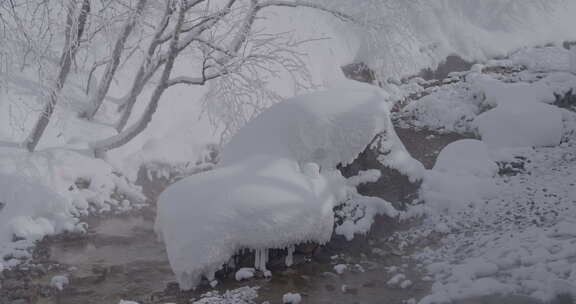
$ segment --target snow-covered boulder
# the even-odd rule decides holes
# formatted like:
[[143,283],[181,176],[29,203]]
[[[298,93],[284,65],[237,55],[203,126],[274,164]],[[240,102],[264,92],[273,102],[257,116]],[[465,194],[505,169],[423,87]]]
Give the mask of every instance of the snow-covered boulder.
[[[269,248],[285,248],[304,241],[324,243],[330,239],[334,222],[332,209],[336,201],[340,198],[334,195],[335,191],[333,183],[329,178],[316,171],[314,176],[303,172],[297,163],[288,159],[274,159],[268,156],[255,156],[237,164],[189,177],[171,186],[160,196],[156,226],[158,232],[165,243],[171,266],[177,276],[182,288],[189,289],[198,284],[202,275],[211,278],[239,249],[265,250]],[[343,179],[335,174],[333,178],[337,181]]]
[[[189,289],[197,285],[202,277],[211,278],[236,253],[243,249],[255,250],[255,269],[266,271],[267,249],[287,248],[303,242],[325,243],[331,238],[334,225],[334,207],[356,193],[354,186],[363,181],[347,182],[336,168],[337,164],[353,161],[379,133],[391,126],[385,97],[377,88],[355,85],[354,87],[321,92],[295,98],[276,105],[263,113],[238,133],[224,150],[221,164],[214,170],[189,177],[170,186],[159,198],[156,231],[165,243],[171,266],[182,288]],[[394,214],[395,210],[388,202],[374,197],[368,204],[359,198],[356,203],[373,211],[371,216],[382,213]],[[402,167],[399,149],[388,147],[397,167]]]
[[562,138],[563,132],[563,128],[562,112],[557,107],[543,103],[533,102],[528,102],[520,104],[503,104],[480,115],[475,119],[474,123],[477,127],[482,139],[488,146],[499,147],[521,147],[544,146],[551,146],[558,145]]
[[485,75],[481,75],[471,80],[472,87],[483,94],[485,99],[484,102],[486,106],[493,107],[500,105],[513,104],[517,106],[521,106],[527,103],[535,103],[540,102],[551,103],[555,101],[554,91],[544,82],[538,82],[532,83],[524,82],[506,83]]
[[547,72],[554,71],[567,71],[570,69],[571,53],[574,50],[568,50],[562,47],[556,46],[549,46],[551,47],[533,48],[526,48],[512,55],[510,59],[514,64],[526,67],[530,70],[538,72],[543,71]]
[[272,156],[293,159],[300,163],[315,162],[323,168],[334,168],[340,163],[349,163],[355,159],[378,133],[388,128],[390,123],[388,115],[389,111],[388,104],[384,102],[387,97],[383,91],[376,87],[363,84],[354,85],[315,93],[290,99],[273,106],[250,122],[235,135],[225,147],[221,157],[221,164],[225,166],[245,160],[255,154],[264,154]]
[[496,163],[490,159],[487,148],[484,143],[478,140],[470,139],[463,139],[450,144],[445,147],[438,156],[435,164],[432,170],[445,173],[452,173],[458,175],[473,175],[481,177],[492,177],[498,172],[498,167]]
[[457,141],[448,145],[441,151],[433,168],[427,172],[421,187],[421,196],[432,211],[443,213],[451,213],[476,202],[492,197],[495,192],[495,184],[491,178],[497,173],[498,168],[495,162],[490,159],[487,149],[481,141],[469,139]]
[[14,247],[12,241],[14,237],[24,240],[30,245],[35,241],[42,239],[44,236],[64,231],[74,229],[76,221],[69,215],[64,199],[43,185],[30,179],[25,178],[13,175],[0,174],[0,257],[11,252]]

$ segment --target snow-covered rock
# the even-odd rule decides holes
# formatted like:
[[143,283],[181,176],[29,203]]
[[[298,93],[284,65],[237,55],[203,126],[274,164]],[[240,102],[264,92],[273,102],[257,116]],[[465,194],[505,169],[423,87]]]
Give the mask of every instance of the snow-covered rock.
[[68,276],[64,275],[58,275],[51,278],[50,286],[59,290],[60,291],[61,291],[70,283],[69,280]]
[[34,180],[12,175],[0,174],[0,257],[9,253],[17,245],[12,242],[13,237],[23,240],[28,246],[48,235],[74,229],[76,221],[71,217],[64,199],[53,191]]
[[293,98],[272,106],[241,129],[225,147],[221,157],[221,164],[225,166],[245,160],[255,154],[260,154],[296,160],[300,164],[312,162],[323,168],[334,168],[340,163],[348,163],[354,160],[367,146],[377,133],[390,128],[386,93],[376,87],[364,84],[347,82],[344,87]]
[[502,104],[478,116],[474,122],[477,126],[483,141],[488,145],[494,147],[516,147],[551,146],[558,145],[562,139],[563,131],[563,126],[562,113],[557,107],[543,103],[533,102],[525,102],[527,103]]
[[332,233],[333,219],[332,208],[339,198],[333,194],[336,189],[332,180],[343,180],[339,175],[328,176],[320,175],[315,178],[311,178],[302,173],[297,163],[287,159],[272,159],[266,156],[255,156],[239,164],[221,168],[187,178],[169,187],[160,197],[156,226],[158,233],[166,244],[168,257],[182,287],[188,289],[197,284],[203,274],[209,278],[237,251],[244,248],[263,250],[270,248],[284,248],[294,244],[306,241],[321,243],[328,241]]
[[255,270],[254,268],[240,268],[235,274],[235,278],[238,282],[239,281],[252,278],[253,276],[254,278]]
[[[189,289],[198,284],[202,276],[211,280],[215,272],[241,249],[255,250],[256,256],[255,268],[265,272],[268,255],[267,248],[287,248],[303,242],[325,243],[331,238],[334,222],[333,208],[353,194],[358,202],[373,209],[370,216],[380,213],[394,214],[394,208],[385,201],[375,198],[364,204],[362,199],[336,169],[337,164],[350,162],[363,151],[378,133],[387,130],[391,125],[385,97],[378,88],[355,84],[348,88],[316,93],[291,99],[270,108],[250,123],[233,138],[222,154],[222,163],[214,170],[186,178],[169,187],[159,198],[156,231],[165,243],[171,266],[182,288]],[[395,164],[400,168],[403,163],[398,160]],[[367,217],[366,221],[371,224],[372,219]]]
[[299,293],[285,293],[282,298],[282,302],[285,304],[298,304],[302,301],[302,297],[301,296]]
[[347,271],[347,265],[343,264],[338,264],[333,267],[336,273],[339,274],[343,274],[346,269]]
[[450,144],[443,149],[438,156],[437,161],[432,170],[427,171],[421,189],[421,196],[424,200],[429,208],[440,213],[457,211],[471,203],[494,196],[495,185],[491,178],[497,173],[498,168],[495,162],[491,160],[486,147],[481,141],[469,139],[464,139]]
[[438,156],[435,164],[433,170],[440,172],[464,175],[473,175],[481,177],[492,177],[498,172],[498,165],[492,160],[491,160],[487,149],[482,141],[471,139],[464,139],[451,143],[445,147]]
[[488,106],[494,107],[494,106],[512,103],[518,106],[521,106],[530,102],[543,102],[550,103],[555,100],[554,91],[544,82],[538,82],[532,83],[524,82],[506,83],[488,76],[483,75],[472,81],[474,88],[484,94],[484,103]]

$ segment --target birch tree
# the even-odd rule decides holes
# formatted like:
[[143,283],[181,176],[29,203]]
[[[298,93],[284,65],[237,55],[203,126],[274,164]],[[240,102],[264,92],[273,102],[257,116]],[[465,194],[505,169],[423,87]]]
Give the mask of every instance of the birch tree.
[[[250,76],[246,72],[246,67],[265,70],[269,64],[279,64],[289,70],[293,68],[300,69],[304,68],[293,53],[285,49],[274,47],[275,39],[261,40],[257,47],[247,50],[248,44],[253,43],[253,26],[261,10],[271,7],[302,7],[321,10],[348,21],[353,19],[343,13],[320,6],[315,3],[303,1],[248,0],[229,0],[215,10],[205,12],[200,16],[191,16],[190,12],[211,1],[197,0],[183,2],[180,6],[184,15],[184,26],[178,27],[178,20],[174,21],[173,9],[170,5],[166,6],[163,16],[158,22],[153,38],[150,42],[145,56],[131,86],[130,91],[120,107],[121,117],[117,125],[118,134],[110,138],[94,143],[93,148],[97,156],[103,156],[106,151],[122,146],[144,131],[152,119],[157,109],[163,93],[169,88],[179,85],[202,86],[209,82],[223,79],[237,84],[244,80],[254,88],[258,86],[257,72]],[[201,66],[195,75],[170,77],[174,63],[183,52],[192,49],[201,56]],[[135,104],[144,87],[162,66],[162,73],[143,114],[134,124],[126,126]],[[166,42],[170,42],[169,52],[157,52]],[[216,35],[217,31],[224,32],[222,36]],[[170,37],[178,37],[177,43]]]
[[72,64],[77,52],[82,37],[84,33],[85,27],[90,9],[90,0],[83,0],[80,5],[74,1],[69,3],[68,12],[66,20],[65,37],[65,43],[58,66],[58,75],[49,93],[48,99],[40,116],[24,145],[30,152],[34,151],[48,125],[53,114],[58,101],[59,95],[69,74]]

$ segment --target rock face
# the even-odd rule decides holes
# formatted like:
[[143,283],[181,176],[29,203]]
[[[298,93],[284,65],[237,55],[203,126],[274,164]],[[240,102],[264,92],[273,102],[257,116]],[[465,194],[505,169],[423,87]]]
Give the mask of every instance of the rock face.
[[405,204],[415,198],[419,187],[420,182],[411,182],[408,177],[402,174],[397,170],[387,167],[381,163],[377,158],[383,154],[379,150],[371,145],[367,148],[349,165],[339,167],[342,174],[346,178],[357,175],[361,171],[376,169],[381,172],[381,177],[375,183],[365,183],[358,186],[358,192],[363,195],[368,196],[373,196],[378,197],[390,202],[398,209],[405,209]]
[[[377,182],[363,184],[358,187],[359,194],[379,197],[392,203],[397,208],[404,209],[406,203],[410,202],[417,197],[418,192],[420,185],[419,181],[413,182],[408,177],[397,170],[386,166],[381,163],[378,158],[383,156],[383,152],[379,151],[374,145],[369,145],[359,156],[355,161],[348,165],[339,167],[344,177],[356,176],[360,170],[378,169],[381,173],[381,177]],[[439,134],[432,131],[396,128],[396,133],[411,156],[422,163],[427,170],[434,166],[439,151],[452,142],[465,138],[464,136],[455,133]]]

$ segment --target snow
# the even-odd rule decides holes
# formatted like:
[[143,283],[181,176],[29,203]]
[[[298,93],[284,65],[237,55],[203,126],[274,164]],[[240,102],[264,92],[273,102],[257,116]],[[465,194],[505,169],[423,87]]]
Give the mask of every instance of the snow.
[[[355,225],[339,228],[339,232],[349,235],[367,232],[376,214],[397,215],[391,204],[380,199],[358,195],[353,184],[346,181],[336,169],[337,164],[350,162],[367,147],[377,133],[388,130],[390,123],[385,97],[379,89],[359,84],[350,83],[348,89],[335,89],[294,98],[273,106],[251,122],[232,139],[222,154],[222,161],[216,169],[181,180],[162,193],[159,199],[156,230],[165,243],[171,266],[182,288],[189,289],[197,285],[202,277],[211,278],[234,254],[243,249],[255,250],[255,269],[265,271],[268,254],[267,250],[273,248],[287,248],[302,242],[326,243],[332,235],[334,223],[333,207],[347,201],[366,209],[366,216]],[[410,166],[411,157],[395,160],[395,167]],[[373,173],[350,182],[359,183],[378,177]]]
[[452,143],[443,148],[436,160],[433,170],[444,173],[450,173],[458,175],[469,174],[481,177],[492,177],[496,175],[498,170],[497,164],[490,158],[488,150],[482,141],[471,139],[464,139]]
[[343,87],[314,93],[291,99],[273,106],[266,110],[265,115],[261,115],[250,122],[226,145],[222,154],[221,164],[225,166],[233,163],[237,163],[257,153],[297,160],[301,164],[312,162],[323,168],[335,168],[340,162],[345,164],[354,160],[357,155],[362,152],[377,133],[387,129],[389,125],[388,116],[388,107],[385,103],[387,96],[382,90],[372,86],[354,83],[350,81]]
[[[44,237],[44,236],[75,229],[77,221],[70,216],[63,198],[37,181],[17,176],[0,174],[0,257],[12,255],[16,250],[26,255],[25,249]],[[22,241],[13,242],[14,237]]]
[[481,141],[469,139],[465,139],[454,142],[450,144],[440,151],[436,163],[432,169],[427,172],[420,190],[422,199],[426,200],[426,205],[431,209],[437,212],[453,212],[458,210],[473,202],[483,199],[492,198],[495,194],[495,185],[491,178],[497,173],[498,169],[496,164],[490,157],[487,148]]
[[253,277],[254,277],[255,271],[255,269],[253,268],[240,268],[235,274],[235,279],[238,281],[249,279]]
[[60,291],[62,291],[66,285],[69,285],[69,278],[65,275],[58,275],[51,278],[50,286],[59,290]]
[[406,277],[404,274],[398,273],[400,274],[395,274],[392,278],[388,280],[386,284],[389,286],[395,286],[400,284],[405,281]]
[[283,295],[282,299],[282,303],[287,304],[297,304],[301,302],[302,300],[302,298],[300,294],[298,293],[287,293]]
[[439,250],[424,250],[416,255],[428,265],[428,270],[436,279],[431,295],[419,303],[432,303],[434,299],[454,300],[474,296],[497,294],[522,294],[546,301],[569,290],[574,290],[574,228],[573,218],[576,213],[574,206],[575,195],[573,185],[575,179],[573,146],[568,145],[551,148],[515,151],[530,162],[525,162],[527,172],[510,177],[495,178],[497,196],[490,199],[477,201],[482,203],[460,210],[457,216],[429,217],[430,223],[434,225],[440,221],[451,226],[451,233],[446,235]]
[[573,51],[562,48],[548,46],[550,47],[528,48],[521,49],[510,56],[510,61],[514,64],[523,66],[533,71],[541,71],[545,72],[560,71],[570,71],[570,62]]
[[265,156],[256,156],[238,165],[224,167],[185,179],[169,187],[160,197],[157,221],[157,229],[166,245],[171,265],[184,289],[189,289],[198,283],[201,275],[215,272],[237,251],[244,248],[253,248],[260,251],[269,248],[284,248],[305,241],[324,243],[329,240],[332,231],[333,221],[332,208],[337,199],[332,193],[333,179],[340,180],[339,176],[327,177],[319,175],[315,178],[306,177],[295,162],[285,159],[271,159]]
[[533,83],[524,82],[514,83],[506,83],[492,78],[488,76],[483,75],[472,80],[473,84],[477,90],[483,93],[484,97],[484,104],[492,107],[512,103],[516,106],[522,106],[532,102],[532,103],[541,102],[551,103],[555,100],[554,96],[554,92],[545,82],[541,81]]
[[[390,77],[397,79],[414,75],[426,68],[434,68],[449,55],[457,55],[469,61],[485,61],[490,58],[506,56],[519,49],[552,43],[559,44],[566,40],[576,40],[576,34],[571,30],[574,26],[574,15],[576,11],[576,4],[572,1],[557,0],[545,1],[529,1],[519,0],[497,1],[452,0],[434,1],[419,0],[415,1],[364,1],[360,3],[343,0],[324,0],[329,5],[344,5],[342,9],[363,21],[354,36],[350,34],[341,34],[362,40],[356,60],[365,62],[374,69],[383,82]],[[555,54],[564,57],[564,53],[559,52]]]
[[343,264],[338,264],[333,267],[336,273],[339,274],[343,274],[346,269],[347,271],[347,265]]
[[258,287],[249,287],[245,286],[236,289],[228,290],[221,294],[217,291],[211,291],[201,295],[201,298],[191,303],[196,304],[254,304],[258,303],[254,300],[258,297]]
[[562,139],[563,131],[562,113],[557,107],[545,104],[527,102],[522,104],[510,105],[507,104],[501,105],[478,116],[474,122],[478,126],[478,130],[484,142],[488,145],[496,147],[528,147],[551,146],[558,145]]
[[[0,256],[14,255],[17,249],[18,255],[25,255],[23,249],[30,246],[45,236],[68,231],[84,231],[83,224],[79,223],[78,217],[92,213],[115,212],[123,212],[133,209],[146,200],[138,188],[133,186],[107,163],[102,160],[92,158],[70,150],[57,149],[38,152],[32,154],[15,148],[0,148],[0,200],[4,206],[0,211]],[[11,242],[13,234],[23,241]],[[16,265],[15,260],[10,266]]]
[[[565,52],[555,46],[519,52],[510,58],[490,61],[485,67],[506,67],[504,72],[482,71],[477,68],[463,74],[458,83],[447,84],[431,89],[423,89],[429,95],[409,105],[409,110],[399,114],[401,121],[414,124],[419,127],[468,134],[477,127],[482,140],[459,140],[445,147],[438,156],[435,166],[426,172],[420,193],[425,204],[413,206],[406,214],[423,215],[423,225],[416,225],[410,233],[398,233],[400,240],[413,240],[413,245],[426,238],[441,236],[439,242],[433,246],[422,248],[411,256],[425,268],[434,281],[429,295],[419,300],[420,304],[449,302],[494,295],[523,295],[539,301],[549,302],[559,295],[573,295],[575,289],[575,238],[576,193],[574,189],[576,157],[574,150],[575,139],[573,135],[575,112],[555,107],[553,94],[561,95],[576,87],[574,75],[565,72],[567,63]],[[450,109],[460,109],[459,102],[469,107],[468,116],[456,124]],[[520,164],[517,172],[499,174],[498,169],[512,162]],[[421,111],[431,107],[437,109],[433,120]],[[452,96],[444,101],[442,96]]]
[[[443,133],[454,132],[470,136],[479,133],[477,117],[482,115],[489,116],[495,115],[501,117],[499,126],[506,132],[503,128],[515,128],[517,121],[523,122],[532,121],[539,127],[544,124],[546,132],[553,132],[551,141],[556,141],[558,130],[558,110],[552,107],[547,107],[546,104],[552,104],[556,99],[555,95],[564,95],[576,87],[576,75],[560,70],[556,70],[544,72],[520,66],[514,65],[511,59],[490,60],[481,67],[476,66],[469,71],[460,73],[445,84],[426,87],[429,83],[416,84],[413,82],[400,86],[401,90],[409,89],[424,96],[404,107],[395,117],[401,126],[419,129],[428,129]],[[559,47],[542,48],[550,59],[555,61],[554,53],[566,51]],[[523,52],[524,61],[530,59],[539,62],[537,58],[528,57],[534,55],[530,52]],[[504,73],[490,72],[492,68],[502,68],[510,70]],[[544,111],[542,119],[536,119],[534,115],[539,115],[540,111]],[[569,62],[564,56],[563,62],[563,66],[568,66]],[[528,136],[529,132],[523,132],[522,137]],[[538,53],[540,57],[545,55]]]

